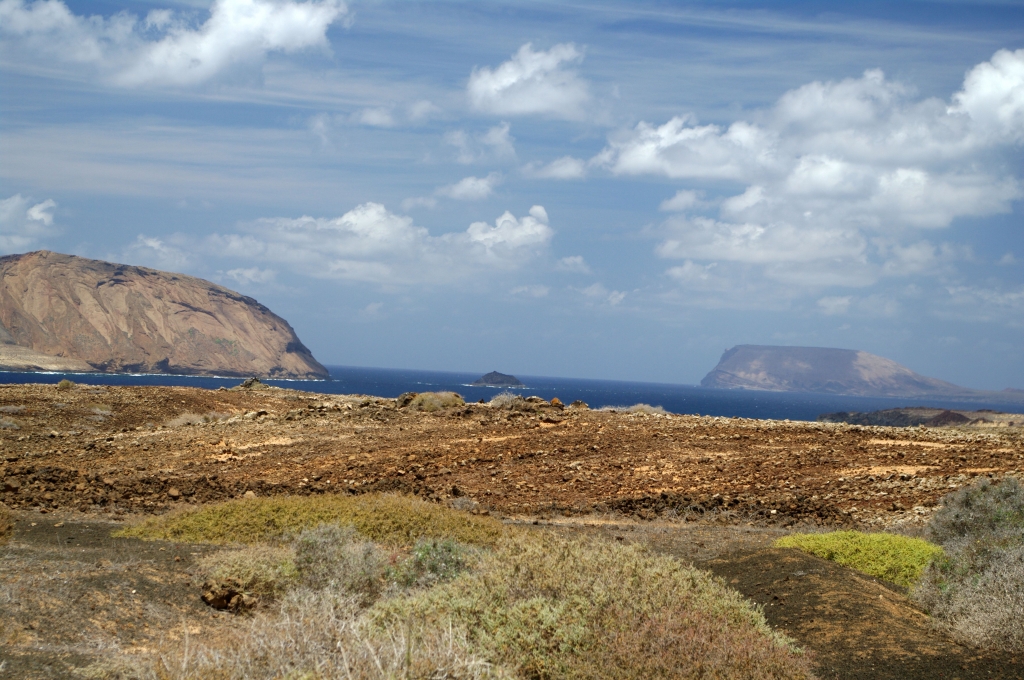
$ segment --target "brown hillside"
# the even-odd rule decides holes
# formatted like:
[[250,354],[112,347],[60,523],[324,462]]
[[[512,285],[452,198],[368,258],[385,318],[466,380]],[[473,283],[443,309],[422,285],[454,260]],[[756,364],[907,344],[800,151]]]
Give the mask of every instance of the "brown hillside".
[[315,379],[328,377],[327,371],[300,341],[288,323],[255,300],[201,279],[140,267],[121,265],[45,251],[0,257],[0,363],[14,371],[33,368],[15,361],[25,348],[82,370],[220,375]]

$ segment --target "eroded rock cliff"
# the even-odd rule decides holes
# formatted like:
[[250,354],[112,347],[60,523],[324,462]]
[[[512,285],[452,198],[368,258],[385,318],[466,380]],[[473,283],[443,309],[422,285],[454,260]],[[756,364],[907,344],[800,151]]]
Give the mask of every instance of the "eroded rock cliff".
[[202,279],[140,267],[116,264],[45,251],[0,257],[0,364],[11,370],[96,370],[110,372],[137,372],[312,379],[327,378],[328,372],[302,343],[286,321],[255,300]]

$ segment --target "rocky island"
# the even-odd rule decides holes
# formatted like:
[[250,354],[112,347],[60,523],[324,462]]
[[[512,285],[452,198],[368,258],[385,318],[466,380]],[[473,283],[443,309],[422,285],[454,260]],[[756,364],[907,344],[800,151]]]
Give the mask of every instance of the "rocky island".
[[[998,394],[969,389],[918,374],[889,359],[858,350],[810,347],[739,345],[726,351],[715,368],[704,377],[700,386],[714,388],[798,392],[812,392],[871,397],[940,397],[969,399]],[[1010,393],[1003,393],[1004,400]]]
[[325,379],[330,374],[301,342],[288,322],[254,299],[199,278],[141,267],[117,264],[46,251],[0,257],[0,370],[85,372],[94,371],[310,379]]
[[496,371],[492,371],[470,384],[474,386],[501,387],[525,387],[525,385],[515,377],[510,375],[500,373]]

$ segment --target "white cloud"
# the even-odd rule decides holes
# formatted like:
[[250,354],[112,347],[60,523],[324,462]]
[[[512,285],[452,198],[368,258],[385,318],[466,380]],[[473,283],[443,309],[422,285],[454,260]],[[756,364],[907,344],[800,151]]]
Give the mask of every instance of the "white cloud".
[[401,204],[402,209],[407,211],[414,208],[423,207],[431,209],[435,208],[437,205],[437,199],[433,197],[412,197],[403,200]]
[[549,287],[541,285],[526,285],[516,287],[510,290],[510,294],[520,296],[539,298],[546,297],[550,291]]
[[375,127],[394,127],[396,122],[391,109],[382,107],[364,109],[353,115],[353,119],[357,122],[364,125]]
[[432,236],[427,229],[415,225],[412,218],[392,213],[381,204],[365,203],[337,218],[270,218],[243,225],[240,233],[214,234],[203,245],[205,251],[226,259],[242,260],[253,263],[273,263],[288,267],[298,273],[319,278],[353,280],[392,286],[451,283],[485,270],[517,269],[546,248],[553,234],[544,207],[534,206],[526,216],[517,218],[507,211],[492,224],[477,221],[464,231]]
[[58,204],[50,198],[37,204],[20,194],[15,194],[7,199],[0,199],[0,253],[8,253],[23,252],[37,246],[42,239],[54,233],[52,227],[54,219],[53,212]]
[[262,284],[271,283],[276,279],[276,272],[271,269],[261,269],[257,267],[251,267],[247,268],[237,268],[226,271],[224,275],[240,285]]
[[959,255],[919,239],[917,231],[946,228],[956,219],[1010,212],[1013,202],[1024,196],[1024,186],[1001,159],[1015,156],[1015,143],[1024,140],[1024,50],[1002,51],[967,74],[962,90],[948,104],[937,99],[915,100],[911,89],[886,79],[880,70],[868,70],[862,77],[835,82],[814,82],[786,93],[757,122],[737,121],[728,126],[700,125],[690,117],[678,116],[659,126],[641,122],[634,130],[613,136],[593,162],[618,175],[652,174],[698,182],[722,180],[737,182],[744,189],[718,203],[718,216],[698,214],[713,206],[699,200],[695,189],[682,189],[660,207],[683,214],[664,223],[665,238],[656,250],[662,257],[758,264],[767,277],[797,285],[869,285],[882,276],[935,273]]
[[572,256],[564,257],[558,260],[555,267],[560,271],[575,273],[581,273],[585,274],[591,271],[589,267],[582,256]]
[[327,48],[326,29],[349,12],[341,0],[316,0],[305,2],[262,0],[215,0],[206,21],[197,27],[168,10],[154,10],[143,20],[124,11],[108,19],[76,15],[60,0],[41,0],[27,5],[23,0],[0,0],[0,33],[15,42],[14,48],[52,57],[60,61],[94,65],[115,84],[126,87],[149,85],[190,86],[207,81],[238,64],[259,62],[272,52],[293,52],[315,47]]
[[691,284],[699,282],[701,283],[708,282],[712,275],[712,271],[717,267],[717,263],[713,263],[706,265],[701,265],[690,260],[686,260],[682,265],[671,268],[665,272],[672,278],[683,283]]
[[689,190],[678,190],[674,196],[662,202],[659,207],[661,211],[674,212],[679,212],[686,211],[696,206],[700,203],[700,192]]
[[473,222],[467,230],[469,242],[483,246],[489,255],[496,251],[506,251],[511,249],[528,248],[549,243],[553,233],[548,224],[548,215],[543,206],[536,205],[530,208],[529,214],[520,219],[515,218],[508,210],[496,220],[493,227],[485,222]]
[[1016,51],[1000,50],[989,61],[978,65],[971,70],[965,79],[963,90],[954,96],[955,105],[951,111],[966,113],[981,131],[997,138],[1007,138],[1019,141],[1024,139],[1024,48]]
[[191,262],[189,255],[180,247],[167,243],[161,239],[140,234],[133,243],[126,247],[119,256],[108,256],[107,259],[114,261],[119,261],[129,264],[151,267],[157,269],[174,272],[181,272],[187,269]]
[[500,173],[494,172],[484,177],[467,177],[454,184],[439,188],[435,193],[439,196],[443,196],[457,200],[470,201],[480,200],[492,196],[495,187],[503,180]]
[[586,117],[586,105],[590,100],[589,85],[570,66],[583,60],[583,55],[572,43],[555,45],[549,51],[534,51],[531,43],[522,46],[510,60],[503,63],[493,70],[487,67],[475,68],[469,79],[467,91],[471,105],[476,110],[501,115],[518,115],[541,114],[571,120],[580,120]]
[[952,286],[947,288],[948,304],[938,310],[939,315],[977,321],[999,321],[1018,328],[1024,327],[1024,285],[1011,290],[973,286]]
[[409,106],[407,112],[407,116],[411,122],[423,122],[432,118],[438,116],[442,113],[442,109],[431,102],[427,100],[419,100]]
[[822,312],[827,315],[841,315],[847,313],[853,298],[852,296],[832,296],[820,298],[817,302],[817,305]]
[[478,135],[471,135],[463,130],[451,131],[445,134],[444,141],[458,150],[457,161],[466,164],[495,159],[514,158],[516,154],[514,146],[514,139],[510,134],[510,126],[507,122],[503,122]]
[[1008,251],[997,261],[997,265],[1008,266],[1013,265],[1017,263],[1017,260],[1013,253]]
[[589,299],[606,303],[612,306],[616,306],[624,300],[627,294],[625,292],[614,290],[609,290],[600,283],[595,283],[590,286],[577,290]]
[[570,156],[566,156],[555,160],[545,165],[534,163],[530,163],[523,167],[523,173],[530,177],[567,180],[584,178],[586,174],[587,162]]

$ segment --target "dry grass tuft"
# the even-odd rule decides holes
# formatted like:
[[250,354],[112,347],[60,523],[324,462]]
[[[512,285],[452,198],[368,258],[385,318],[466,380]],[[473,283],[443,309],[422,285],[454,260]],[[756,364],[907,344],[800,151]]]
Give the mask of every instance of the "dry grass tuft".
[[357,599],[335,592],[300,588],[288,594],[275,610],[257,613],[246,625],[232,632],[228,639],[212,643],[186,639],[182,644],[164,649],[148,673],[162,680],[182,680],[196,678],[216,678],[220,680],[247,680],[251,678],[347,678],[356,680],[408,678],[466,680],[503,679],[513,676],[470,652],[466,634],[452,625],[428,626],[411,619],[385,628],[365,626]]
[[942,548],[918,538],[882,533],[867,533],[856,531],[838,531],[826,533],[794,534],[775,540],[775,547],[798,549],[852,568],[867,574],[907,588],[916,583],[929,563],[942,556]]
[[418,411],[429,412],[433,412],[449,408],[464,406],[465,402],[462,396],[454,392],[426,392],[419,393],[408,402],[407,408]]
[[2,503],[0,503],[0,545],[7,543],[13,535],[14,523],[12,515],[9,509]]
[[183,413],[167,421],[165,425],[170,428],[192,425],[206,424],[225,420],[231,416],[224,414],[211,411],[205,414],[201,415],[190,412]]
[[226,549],[202,557],[198,564],[199,571],[205,578],[204,589],[226,586],[242,595],[246,601],[255,603],[268,602],[278,599],[299,580],[292,551],[284,547],[268,546],[249,546],[239,549]]
[[366,494],[361,496],[334,495],[240,499],[157,517],[118,532],[119,536],[198,543],[231,544],[251,544],[281,539],[321,525],[331,524],[350,525],[363,536],[375,541],[395,545],[411,545],[421,538],[447,538],[474,545],[494,545],[505,530],[501,523],[493,518],[474,516],[412,497],[388,494]]
[[412,595],[380,601],[369,614],[385,631],[412,619],[440,629],[451,621],[468,631],[470,645],[482,655],[526,678],[813,678],[810,662],[783,637],[768,626],[761,613],[737,594],[707,574],[668,557],[651,555],[641,548],[596,541],[567,541],[554,535],[512,533],[492,552],[483,556],[478,566],[450,582]]

